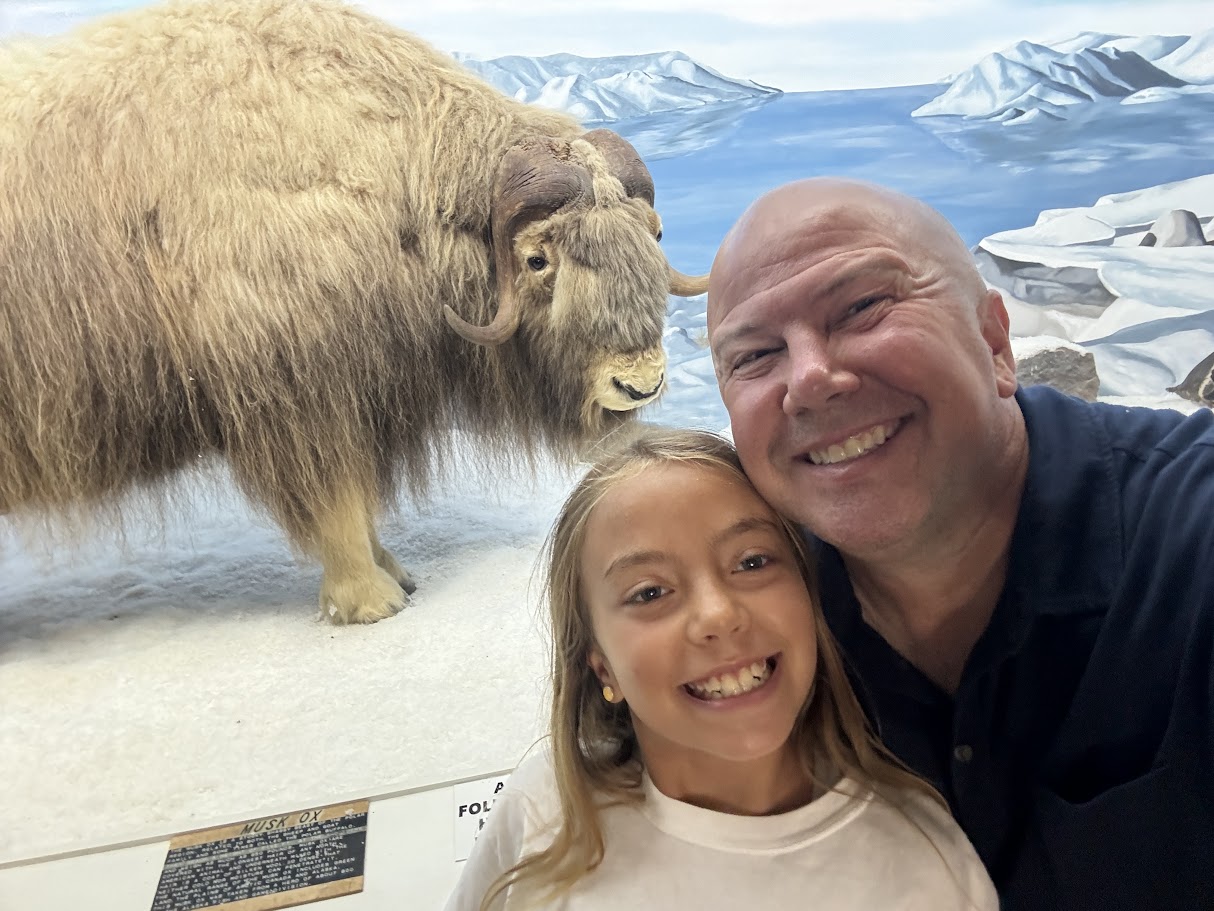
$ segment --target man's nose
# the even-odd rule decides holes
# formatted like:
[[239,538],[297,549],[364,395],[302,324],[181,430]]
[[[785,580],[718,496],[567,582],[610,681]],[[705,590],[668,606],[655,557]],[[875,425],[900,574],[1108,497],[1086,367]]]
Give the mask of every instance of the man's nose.
[[823,333],[815,331],[788,338],[787,364],[789,370],[783,408],[787,414],[792,415],[805,410],[819,407],[838,395],[853,391],[859,387],[859,377],[843,364],[829,338]]

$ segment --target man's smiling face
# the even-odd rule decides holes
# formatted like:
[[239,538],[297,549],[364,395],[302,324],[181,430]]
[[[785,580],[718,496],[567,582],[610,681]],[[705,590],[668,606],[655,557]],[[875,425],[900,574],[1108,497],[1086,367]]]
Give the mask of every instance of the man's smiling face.
[[996,463],[1007,434],[998,416],[1000,400],[1015,393],[1016,383],[1005,309],[998,295],[985,289],[962,242],[934,211],[889,192],[853,182],[816,180],[788,185],[761,198],[730,233],[713,264],[707,322],[716,374],[742,462],[760,492],[780,510],[841,550],[863,557],[939,532],[981,496],[985,466]]

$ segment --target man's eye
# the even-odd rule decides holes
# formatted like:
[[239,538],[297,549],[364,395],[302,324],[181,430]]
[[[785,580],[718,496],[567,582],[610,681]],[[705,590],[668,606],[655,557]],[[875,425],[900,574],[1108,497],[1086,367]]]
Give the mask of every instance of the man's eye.
[[665,592],[664,588],[655,585],[642,588],[631,594],[626,600],[631,603],[649,603],[661,597]]
[[736,370],[750,365],[756,362],[765,356],[774,352],[777,349],[771,348],[765,349],[758,349],[744,353],[734,361],[733,369]]
[[870,295],[855,302],[848,308],[845,314],[847,316],[854,315],[867,309],[875,304],[887,299],[889,295]]

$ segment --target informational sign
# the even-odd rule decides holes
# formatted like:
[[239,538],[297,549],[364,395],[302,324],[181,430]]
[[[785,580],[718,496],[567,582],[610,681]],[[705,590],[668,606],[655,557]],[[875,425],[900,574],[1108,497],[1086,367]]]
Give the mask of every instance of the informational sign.
[[483,828],[497,796],[504,787],[509,777],[507,774],[466,782],[453,786],[453,808],[455,816],[454,835],[455,861],[466,860],[478,835]]
[[369,803],[365,800],[248,821],[183,835],[172,839],[150,911],[269,911],[362,891]]

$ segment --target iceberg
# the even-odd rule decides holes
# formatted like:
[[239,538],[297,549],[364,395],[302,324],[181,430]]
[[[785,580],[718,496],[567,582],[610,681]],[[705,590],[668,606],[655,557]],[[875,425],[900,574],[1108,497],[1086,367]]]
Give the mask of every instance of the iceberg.
[[1108,48],[1135,53],[1147,60],[1156,63],[1162,58],[1175,51],[1191,39],[1188,35],[1162,36],[1157,35],[1141,36],[1116,35],[1090,31],[1086,31],[1062,40],[1042,42],[1044,45],[1064,54],[1073,53],[1086,49],[1097,49]]
[[1129,104],[1170,102],[1184,95],[1214,93],[1214,29],[1191,36],[1131,36],[1086,32],[1048,43],[1021,42],[981,59],[973,66],[950,79],[944,92],[911,113],[916,117],[952,117],[1006,124],[1049,123],[1067,119],[1076,106],[1108,101]]
[[1107,99],[1122,99],[1154,88],[1179,89],[1187,84],[1133,51],[1124,51],[1114,47],[1081,49],[1067,54],[1046,46],[1023,41],[1004,51],[990,54],[957,78],[944,93],[913,111],[912,117],[958,116],[1012,123],[1048,119],[1063,119],[1069,106]]
[[1188,83],[1196,85],[1214,85],[1214,29],[1190,37],[1184,44],[1158,60],[1158,66]]
[[471,70],[516,100],[572,114],[584,123],[620,120],[659,112],[678,111],[781,94],[780,90],[748,80],[728,77],[680,52],[670,52],[590,58],[564,53],[541,57],[509,56],[481,60],[459,53],[452,55]]

